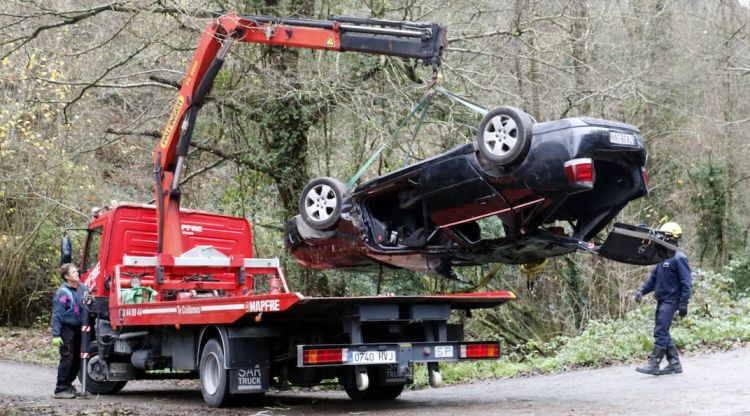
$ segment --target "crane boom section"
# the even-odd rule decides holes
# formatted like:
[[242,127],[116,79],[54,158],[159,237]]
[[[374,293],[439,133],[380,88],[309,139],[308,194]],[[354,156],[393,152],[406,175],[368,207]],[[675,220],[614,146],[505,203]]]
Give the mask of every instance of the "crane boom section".
[[178,256],[184,253],[179,211],[180,197],[179,182],[187,155],[197,114],[233,42],[245,42],[287,47],[328,50],[341,52],[345,51],[419,59],[426,65],[431,65],[434,73],[439,70],[443,51],[446,45],[446,32],[444,27],[433,23],[351,18],[341,17],[324,20],[302,19],[282,19],[271,16],[239,16],[233,12],[210,21],[206,26],[187,73],[169,115],[154,155],[155,198],[158,210],[158,252],[160,256]]

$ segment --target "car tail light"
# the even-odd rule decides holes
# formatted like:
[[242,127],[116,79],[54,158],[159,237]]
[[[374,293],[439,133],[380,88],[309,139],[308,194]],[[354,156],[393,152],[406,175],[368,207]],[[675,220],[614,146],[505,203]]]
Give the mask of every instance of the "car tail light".
[[303,364],[307,365],[322,364],[340,364],[348,361],[348,348],[335,348],[333,349],[314,349],[304,350],[303,355]]
[[464,344],[460,346],[460,357],[467,359],[494,358],[500,358],[500,347],[498,343],[479,343],[477,344]]
[[642,167],[642,172],[644,180],[646,187],[648,187],[650,179],[649,175],[645,167]]
[[594,177],[594,171],[593,160],[590,158],[580,158],[578,159],[573,159],[566,162],[565,161],[564,168],[567,179],[569,183],[583,185],[589,187],[593,187]]

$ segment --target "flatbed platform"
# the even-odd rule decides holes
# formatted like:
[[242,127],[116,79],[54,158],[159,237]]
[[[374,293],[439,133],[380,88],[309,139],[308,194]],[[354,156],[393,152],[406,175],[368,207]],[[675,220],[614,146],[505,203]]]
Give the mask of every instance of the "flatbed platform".
[[404,314],[399,312],[399,308],[418,308],[430,305],[444,307],[453,310],[469,310],[496,307],[516,298],[515,293],[507,291],[478,293],[410,296],[321,297],[306,297],[297,292],[236,297],[223,297],[131,304],[110,305],[110,314],[115,325],[183,325],[211,323],[231,324],[246,316],[263,316],[255,319],[270,320],[285,320],[289,319],[302,320],[336,320],[350,316],[356,308],[376,307],[382,310],[391,309],[383,313],[397,321]]

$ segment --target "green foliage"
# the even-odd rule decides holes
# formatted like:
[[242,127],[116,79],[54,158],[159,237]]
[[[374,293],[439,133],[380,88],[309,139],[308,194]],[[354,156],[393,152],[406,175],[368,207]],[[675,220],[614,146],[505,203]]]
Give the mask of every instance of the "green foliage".
[[732,281],[728,283],[731,291],[735,297],[745,297],[750,296],[750,252],[744,251],[741,256],[730,261],[728,265],[725,268],[726,275]]
[[0,63],[0,181],[3,185],[0,189],[0,323],[32,324],[35,316],[49,306],[51,294],[50,275],[54,276],[59,262],[58,248],[62,229],[76,215],[75,201],[88,195],[95,187],[87,174],[89,167],[77,165],[78,159],[70,154],[68,143],[69,125],[60,114],[61,102],[70,97],[71,86],[65,85],[64,62],[41,57],[34,53],[28,55],[14,53]]
[[732,234],[732,230],[739,229],[736,225],[732,206],[729,202],[733,191],[727,166],[719,162],[709,161],[695,164],[688,172],[690,178],[694,188],[690,201],[699,219],[695,232],[700,242],[698,253],[698,260],[702,265],[705,260],[720,267],[725,265],[737,236]]
[[565,296],[567,305],[572,311],[576,328],[581,328],[583,324],[583,315],[586,301],[583,292],[584,283],[580,272],[575,262],[569,257],[564,257],[564,269],[562,273],[565,284]]

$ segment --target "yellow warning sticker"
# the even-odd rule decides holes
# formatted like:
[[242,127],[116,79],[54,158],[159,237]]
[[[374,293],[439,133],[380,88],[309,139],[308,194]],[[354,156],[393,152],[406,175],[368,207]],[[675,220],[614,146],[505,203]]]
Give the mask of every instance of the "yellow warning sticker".
[[172,110],[171,110],[167,124],[164,130],[161,138],[160,143],[161,148],[166,148],[168,144],[170,136],[171,136],[174,130],[178,120],[179,113],[184,102],[184,96],[179,95],[173,106]]
[[335,41],[333,35],[329,35],[329,36],[326,42],[326,46],[331,47],[335,47]]

